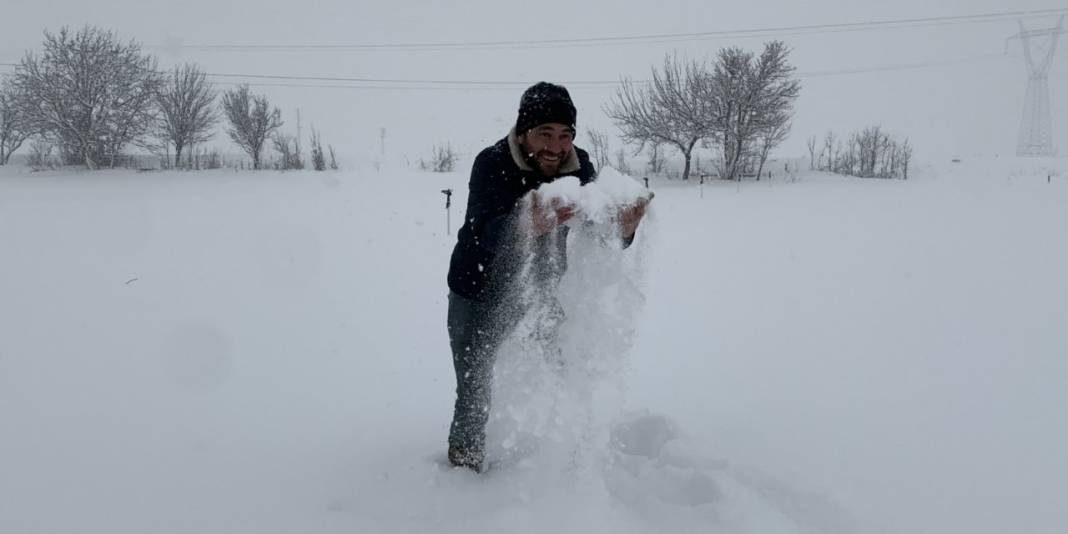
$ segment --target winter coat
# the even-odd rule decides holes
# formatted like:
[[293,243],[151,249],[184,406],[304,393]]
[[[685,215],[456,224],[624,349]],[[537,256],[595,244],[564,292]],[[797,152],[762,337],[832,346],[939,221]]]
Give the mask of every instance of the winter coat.
[[[576,176],[583,186],[596,179],[596,171],[586,152],[575,146],[561,165],[556,175],[547,177],[535,170],[524,158],[514,128],[506,138],[483,150],[475,159],[469,184],[469,194],[464,222],[458,233],[458,239],[452,254],[448,276],[448,285],[452,292],[470,299],[485,301],[497,298],[498,292],[508,290],[509,282],[516,280],[521,262],[521,248],[517,247],[518,221],[520,200],[529,192],[544,184],[565,176]],[[562,225],[545,235],[535,238],[532,246],[537,258],[539,251],[553,256],[554,275],[560,275],[566,267],[566,247],[567,227]]]

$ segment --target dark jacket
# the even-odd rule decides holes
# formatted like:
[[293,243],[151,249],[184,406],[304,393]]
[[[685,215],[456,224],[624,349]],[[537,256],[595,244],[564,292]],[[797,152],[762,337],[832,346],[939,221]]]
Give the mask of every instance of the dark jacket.
[[[576,176],[584,186],[596,178],[596,172],[585,151],[575,147],[561,165],[558,173],[550,177],[543,176],[525,161],[513,129],[507,137],[482,151],[475,159],[469,184],[469,194],[464,223],[458,233],[458,240],[452,254],[448,276],[448,285],[452,292],[467,298],[482,301],[490,300],[493,294],[515,278],[520,261],[519,250],[516,246],[518,205],[521,198],[539,186],[564,176]],[[552,253],[559,259],[556,265],[560,273],[566,266],[566,245],[567,227],[561,226],[548,234],[535,239],[533,244],[535,248],[557,247]]]

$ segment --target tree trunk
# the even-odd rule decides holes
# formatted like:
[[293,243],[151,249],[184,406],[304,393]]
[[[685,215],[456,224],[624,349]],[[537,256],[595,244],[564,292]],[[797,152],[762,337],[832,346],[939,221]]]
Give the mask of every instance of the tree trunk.
[[175,151],[174,168],[176,169],[180,168],[181,163],[180,160],[184,146],[181,142],[175,142]]
[[97,170],[91,154],[92,150],[91,146],[85,145],[83,148],[83,153],[86,166],[90,170]]
[[761,155],[760,162],[758,168],[757,177],[757,181],[759,181],[768,155],[768,151],[764,150]]

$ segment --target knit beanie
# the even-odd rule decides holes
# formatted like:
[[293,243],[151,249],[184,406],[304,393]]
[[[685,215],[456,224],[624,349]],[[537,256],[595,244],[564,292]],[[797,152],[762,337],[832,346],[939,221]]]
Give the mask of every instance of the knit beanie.
[[540,82],[526,89],[521,98],[516,125],[516,134],[521,135],[533,128],[546,123],[560,123],[575,129],[577,113],[569,94],[565,87],[545,82]]

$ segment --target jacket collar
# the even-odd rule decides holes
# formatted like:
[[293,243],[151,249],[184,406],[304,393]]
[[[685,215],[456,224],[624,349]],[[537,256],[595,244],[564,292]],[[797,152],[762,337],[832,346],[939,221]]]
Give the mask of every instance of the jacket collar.
[[[533,172],[536,171],[527,162],[524,156],[514,127],[510,131],[507,138],[512,158],[517,165],[521,170]],[[580,170],[581,166],[576,150],[574,146],[562,163],[558,172],[561,175],[575,172]]]

